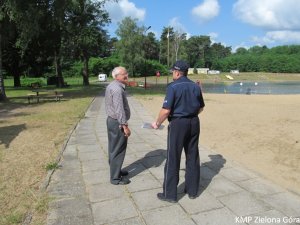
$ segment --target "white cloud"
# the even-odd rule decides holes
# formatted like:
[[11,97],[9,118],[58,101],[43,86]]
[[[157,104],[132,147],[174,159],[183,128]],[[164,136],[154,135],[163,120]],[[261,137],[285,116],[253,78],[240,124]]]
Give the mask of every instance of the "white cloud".
[[283,43],[286,44],[292,43],[295,44],[300,44],[300,31],[270,31],[269,33],[268,31],[264,37],[256,37],[256,36],[252,38],[252,41],[256,43],[261,45],[270,44],[277,42]]
[[299,0],[238,0],[233,7],[233,11],[236,16],[244,22],[258,27],[262,27],[268,30],[300,30],[300,7]]
[[192,9],[192,14],[198,21],[202,23],[213,19],[214,17],[218,16],[220,10],[220,6],[218,2],[218,0],[204,0],[204,2],[197,6]]
[[216,39],[217,39],[219,35],[217,34],[219,33],[212,32],[207,35],[210,36],[210,39],[213,45],[213,43],[217,43]]
[[174,30],[179,32],[182,33],[186,32],[186,31],[185,27],[180,23],[182,22],[180,22],[178,17],[175,17],[171,19],[169,23],[170,26],[174,28]]
[[127,0],[120,0],[118,3],[110,1],[105,4],[105,9],[107,10],[112,21],[114,23],[120,22],[122,20],[126,17],[129,17],[138,19],[139,21],[143,21],[145,17],[146,13],[145,9],[140,9],[135,6],[135,4]]

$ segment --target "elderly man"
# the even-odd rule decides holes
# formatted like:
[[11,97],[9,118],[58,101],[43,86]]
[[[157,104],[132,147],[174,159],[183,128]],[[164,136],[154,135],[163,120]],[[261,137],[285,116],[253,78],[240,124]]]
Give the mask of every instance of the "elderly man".
[[129,135],[130,137],[131,132],[128,126],[128,121],[130,118],[130,110],[125,92],[125,86],[128,81],[128,73],[124,67],[115,67],[112,72],[112,77],[115,79],[107,86],[105,94],[105,102],[107,117],[108,148],[110,171],[110,182],[115,185],[125,185],[130,183],[130,180],[126,177],[129,173],[127,171],[121,170],[122,166],[125,156],[127,146],[127,142]]

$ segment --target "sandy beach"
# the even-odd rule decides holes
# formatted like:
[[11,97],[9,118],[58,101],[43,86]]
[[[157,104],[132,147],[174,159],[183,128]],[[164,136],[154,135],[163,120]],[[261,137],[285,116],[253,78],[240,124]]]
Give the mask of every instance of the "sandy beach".
[[[300,95],[242,95],[220,94],[204,94],[206,107],[200,115],[201,123],[201,127],[200,144],[222,155],[226,158],[254,171],[285,188],[300,194]],[[138,98],[145,108],[149,110],[156,119],[163,101],[163,97],[152,96]]]

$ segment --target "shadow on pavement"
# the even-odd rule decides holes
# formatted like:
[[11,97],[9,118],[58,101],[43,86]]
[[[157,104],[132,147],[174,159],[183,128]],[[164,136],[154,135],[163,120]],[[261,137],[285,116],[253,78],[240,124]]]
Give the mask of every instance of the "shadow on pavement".
[[159,167],[163,162],[166,158],[166,156],[165,158],[166,150],[161,149],[157,149],[148,153],[142,158],[136,161],[129,165],[124,168],[123,169],[128,171],[129,173],[128,177],[129,179],[141,173],[147,169],[150,168],[155,167]]
[[[162,165],[166,158],[165,155],[167,151],[162,149],[158,149],[148,153],[142,158],[132,163],[124,168],[122,169],[129,171],[128,179],[129,179],[134,177],[141,173],[147,169],[154,167],[158,167]],[[214,176],[216,176],[224,166],[227,160],[220,154],[215,155],[209,155],[210,161],[205,162],[201,164],[200,169],[200,184],[198,192],[198,196],[201,195],[211,182]],[[178,193],[178,201],[185,195],[184,191],[185,187],[185,181],[177,187]],[[183,163],[185,162],[180,162]]]
[[[198,196],[200,196],[209,185],[211,182],[214,176],[216,176],[224,166],[226,162],[226,160],[222,155],[218,154],[216,155],[209,155],[210,161],[201,164],[200,169],[200,184],[197,197]],[[184,192],[185,186],[185,181],[178,186],[178,200],[182,198],[185,194]]]

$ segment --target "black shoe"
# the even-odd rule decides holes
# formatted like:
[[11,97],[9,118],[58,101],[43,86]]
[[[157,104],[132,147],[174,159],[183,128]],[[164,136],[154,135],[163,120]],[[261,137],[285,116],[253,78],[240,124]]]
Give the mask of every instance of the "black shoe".
[[[197,195],[193,196],[193,195],[188,194],[188,196],[190,199],[194,199],[197,198]],[[184,193],[187,194],[186,188],[185,190],[184,188]]]
[[124,170],[121,170],[120,175],[123,176],[127,176],[129,174],[128,171]]
[[196,196],[189,195],[187,196],[191,199],[194,199],[198,197]]
[[116,183],[110,182],[114,185],[126,185],[130,183],[131,182],[128,178],[124,177],[120,177],[122,178]]
[[121,185],[125,185],[130,183],[131,182],[128,178],[124,177],[122,177],[118,184]]
[[157,195],[158,199],[163,200],[161,201],[166,201],[171,203],[175,203],[178,201],[175,200],[166,198],[163,193],[158,193]]

